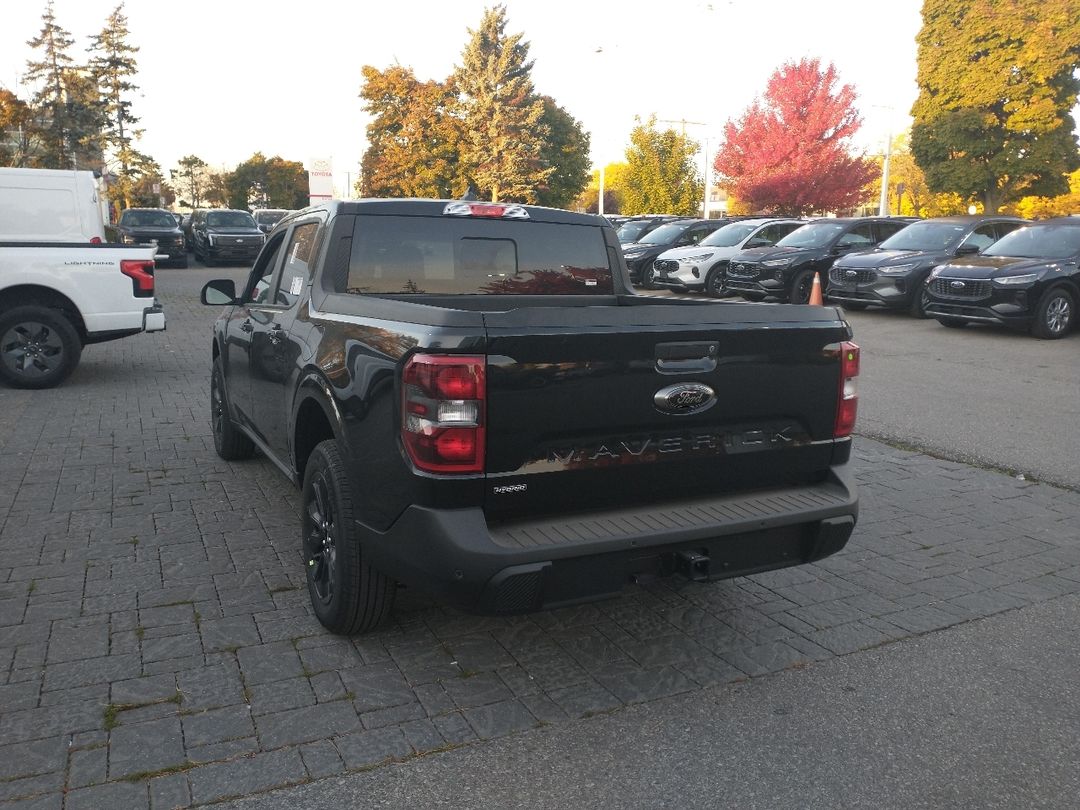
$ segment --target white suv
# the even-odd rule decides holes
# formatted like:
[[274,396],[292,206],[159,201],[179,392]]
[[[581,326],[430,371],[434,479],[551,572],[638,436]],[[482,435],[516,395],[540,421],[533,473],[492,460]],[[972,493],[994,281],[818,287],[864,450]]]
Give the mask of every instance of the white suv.
[[724,282],[728,259],[745,248],[770,246],[805,223],[802,219],[755,218],[735,221],[719,228],[696,245],[671,249],[658,256],[649,271],[654,286],[687,291],[703,291],[718,298],[724,294]]

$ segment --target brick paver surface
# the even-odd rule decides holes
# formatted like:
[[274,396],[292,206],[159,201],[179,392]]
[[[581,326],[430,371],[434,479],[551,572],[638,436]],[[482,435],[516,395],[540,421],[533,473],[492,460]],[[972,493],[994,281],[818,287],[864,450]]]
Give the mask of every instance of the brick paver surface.
[[863,516],[847,550],[819,564],[706,585],[675,581],[628,589],[619,599],[512,619],[468,616],[407,594],[386,631],[349,640],[323,632],[309,608],[299,551],[296,493],[266,460],[226,464],[214,454],[208,419],[209,325],[217,312],[197,305],[198,288],[208,278],[238,271],[159,270],[159,291],[169,315],[169,331],[87,348],[82,365],[62,388],[34,393],[0,388],[0,807],[69,808],[183,807],[283,786],[617,709],[628,704],[799,666],[1080,590],[1080,495],[860,440],[856,447]]

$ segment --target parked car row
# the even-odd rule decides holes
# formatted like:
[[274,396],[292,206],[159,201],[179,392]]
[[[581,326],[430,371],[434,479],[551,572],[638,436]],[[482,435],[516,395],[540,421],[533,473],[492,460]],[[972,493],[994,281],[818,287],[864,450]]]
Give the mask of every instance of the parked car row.
[[[737,221],[679,220],[661,225],[623,248],[632,280],[641,286],[703,292],[714,297],[740,295],[750,301],[808,303],[815,274],[819,275],[826,300],[856,311],[873,307],[904,310],[917,317],[933,317],[949,328],[975,322],[1003,324],[1048,339],[1065,336],[1075,323],[1080,294],[1080,219],[1069,217],[1033,223],[1015,216],[948,216],[929,220],[876,217],[815,219],[746,218]],[[692,225],[717,221],[713,231],[696,243],[691,237]]]

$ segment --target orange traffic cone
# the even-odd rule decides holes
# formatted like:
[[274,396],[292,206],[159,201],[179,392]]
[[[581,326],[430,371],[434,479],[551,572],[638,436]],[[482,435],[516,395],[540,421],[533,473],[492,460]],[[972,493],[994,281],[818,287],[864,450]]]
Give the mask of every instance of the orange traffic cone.
[[809,305],[820,306],[824,306],[820,279],[819,275],[816,271],[813,277],[811,293],[809,299]]

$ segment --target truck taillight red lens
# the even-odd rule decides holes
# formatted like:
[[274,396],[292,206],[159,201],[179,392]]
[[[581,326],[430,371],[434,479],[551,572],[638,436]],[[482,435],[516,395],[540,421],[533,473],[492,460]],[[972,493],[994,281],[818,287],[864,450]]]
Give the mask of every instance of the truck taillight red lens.
[[856,381],[860,368],[860,348],[854,342],[846,341],[839,344],[840,376],[839,397],[834,432],[834,438],[842,438],[850,436],[854,429],[857,414],[858,398]]
[[121,272],[132,279],[134,296],[139,297],[152,297],[154,293],[154,271],[155,263],[151,260],[121,260],[120,265]]
[[403,443],[412,462],[421,470],[436,473],[480,473],[484,472],[486,394],[485,357],[481,355],[441,355],[417,354],[408,359],[404,368],[402,384],[401,433]]

